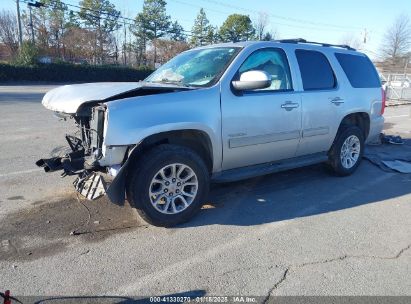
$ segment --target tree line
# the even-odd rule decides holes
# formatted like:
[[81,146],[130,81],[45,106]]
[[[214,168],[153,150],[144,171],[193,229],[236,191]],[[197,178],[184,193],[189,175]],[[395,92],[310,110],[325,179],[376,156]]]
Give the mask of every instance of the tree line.
[[[78,5],[67,4],[61,0],[44,0],[36,5],[22,11],[23,36],[25,41],[23,55],[38,53],[44,56],[49,56],[58,60],[73,62],[84,62],[97,64],[112,63],[134,64],[138,66],[153,66],[157,63],[162,63],[182,51],[197,46],[211,43],[254,39],[256,31],[249,16],[237,14],[230,15],[220,28],[211,25],[203,8],[199,11],[191,31],[184,30],[177,20],[172,20],[171,16],[166,13],[166,0],[145,0],[141,12],[136,15],[134,19],[124,18],[114,5],[108,0],[81,0]],[[0,40],[8,49],[13,58],[19,54],[18,29],[15,13],[3,10],[0,14]],[[272,39],[270,32],[259,38]]]
[[[233,42],[249,40],[271,40],[276,38],[277,32],[268,30],[269,18],[266,13],[261,13],[252,20],[248,15],[230,14],[220,27],[211,24],[204,9],[200,9],[190,30],[186,30],[167,13],[166,0],[144,0],[142,10],[133,18],[123,17],[115,5],[108,0],[82,0],[76,5],[59,0],[42,0],[38,3],[31,0],[20,0],[20,4],[31,3],[28,7],[23,9],[21,14],[24,43],[20,47],[18,41],[18,26],[14,12],[4,10],[0,12],[0,40],[13,59],[19,59],[27,63],[38,55],[58,61],[95,64],[117,64],[156,67],[182,51],[194,47],[222,42]],[[380,52],[381,58],[403,58],[411,53],[411,23],[408,16],[402,14],[386,32]],[[352,39],[348,43],[357,43]]]
[[[36,52],[44,56],[49,56],[58,60],[73,62],[84,62],[96,64],[113,63],[134,64],[138,66],[153,66],[157,63],[162,63],[180,52],[193,47],[220,42],[238,41],[255,39],[262,40],[268,40],[273,39],[273,34],[265,29],[269,20],[263,13],[253,22],[248,15],[231,14],[219,28],[210,24],[204,9],[200,9],[191,30],[187,31],[167,13],[165,0],[144,0],[141,12],[136,15],[134,19],[122,17],[120,11],[108,0],[81,0],[78,5],[67,4],[61,0],[43,0],[34,4],[30,9],[24,9],[21,14],[25,44],[23,52],[31,54]],[[3,10],[0,14],[0,39],[14,57],[19,54],[18,31],[15,13]],[[21,3],[29,3],[28,0],[21,0]]]

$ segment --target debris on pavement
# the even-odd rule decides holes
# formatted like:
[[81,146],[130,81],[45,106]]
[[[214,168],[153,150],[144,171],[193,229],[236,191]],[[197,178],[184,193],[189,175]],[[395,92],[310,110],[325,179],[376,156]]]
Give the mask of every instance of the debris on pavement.
[[386,143],[398,145],[403,145],[404,143],[404,141],[400,136],[386,135],[382,133],[381,132],[380,138],[382,143]]
[[404,139],[398,136],[387,136],[381,133],[381,144],[379,145],[371,144],[373,145],[367,145],[363,157],[383,170],[389,172],[411,173],[411,139]]
[[382,161],[384,165],[385,165],[390,168],[401,173],[411,174],[411,162],[407,162],[399,160],[395,160],[393,161]]

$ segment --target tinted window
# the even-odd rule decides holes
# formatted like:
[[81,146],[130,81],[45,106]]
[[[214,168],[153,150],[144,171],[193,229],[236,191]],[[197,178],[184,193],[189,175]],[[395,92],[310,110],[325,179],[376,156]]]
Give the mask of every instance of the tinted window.
[[263,49],[255,52],[250,55],[244,62],[240,68],[239,73],[241,74],[248,71],[258,70],[267,72],[272,77],[272,81],[271,86],[262,90],[292,90],[292,85],[289,66],[286,56],[283,50],[279,49]]
[[367,56],[363,56],[337,53],[335,55],[350,82],[352,87],[357,88],[373,88],[382,87],[377,73],[372,63]]
[[331,89],[335,87],[336,85],[335,77],[332,69],[326,57],[321,53],[316,51],[302,50],[296,50],[296,55],[298,62],[301,74],[303,85],[304,90],[318,90]]

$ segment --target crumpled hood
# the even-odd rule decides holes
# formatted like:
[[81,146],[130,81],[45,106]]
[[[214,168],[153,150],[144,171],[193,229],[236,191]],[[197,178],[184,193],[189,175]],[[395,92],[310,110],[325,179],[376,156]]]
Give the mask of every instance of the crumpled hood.
[[43,97],[42,103],[47,109],[70,114],[74,114],[82,104],[94,101],[102,101],[111,97],[130,91],[143,87],[143,82],[106,82],[104,83],[90,83],[70,85],[61,86],[50,91]]

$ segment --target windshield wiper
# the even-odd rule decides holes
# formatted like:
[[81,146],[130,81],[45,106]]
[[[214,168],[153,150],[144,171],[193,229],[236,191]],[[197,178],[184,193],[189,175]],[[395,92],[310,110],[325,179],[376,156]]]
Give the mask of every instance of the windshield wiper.
[[163,78],[165,79],[155,81],[151,81],[149,82],[156,83],[172,84],[181,85],[179,86],[189,87],[186,83],[185,85],[182,81],[167,79],[168,78]]

